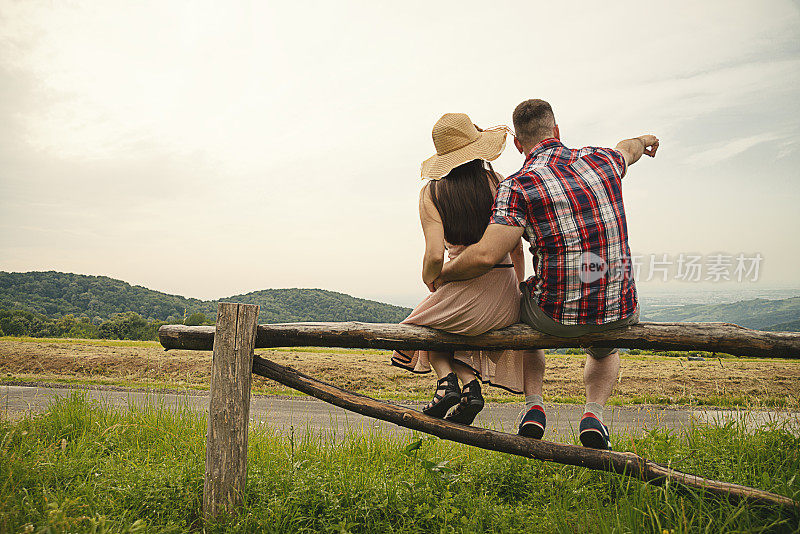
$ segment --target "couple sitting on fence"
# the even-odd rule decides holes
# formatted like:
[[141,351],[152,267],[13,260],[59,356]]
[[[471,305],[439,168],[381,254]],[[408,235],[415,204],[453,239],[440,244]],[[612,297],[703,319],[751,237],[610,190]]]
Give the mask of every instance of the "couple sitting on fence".
[[[504,179],[488,163],[501,155],[509,129],[502,127],[481,130],[464,114],[444,114],[434,126],[432,135],[437,154],[422,163],[422,177],[429,180],[420,193],[419,210],[425,241],[422,276],[431,293],[402,323],[428,326],[456,334],[477,335],[521,321],[542,332],[559,337],[574,337],[637,323],[639,312],[636,290],[632,275],[621,184],[628,167],[645,154],[654,157],[659,142],[652,134],[621,141],[615,149],[590,147],[574,150],[563,146],[551,106],[542,100],[526,100],[513,111],[514,144],[525,159],[520,171]],[[423,409],[426,414],[469,425],[484,406],[481,381],[525,395],[526,409],[519,426],[519,435],[541,439],[547,423],[541,393],[546,360],[543,350],[445,351],[394,352],[391,363],[421,374],[433,369],[439,378],[433,400]],[[616,349],[588,347],[584,375],[587,404],[580,425],[580,441],[587,447],[610,449],[609,432],[603,421],[603,411],[619,372],[620,359]],[[524,281],[522,237],[530,243],[535,273]]]

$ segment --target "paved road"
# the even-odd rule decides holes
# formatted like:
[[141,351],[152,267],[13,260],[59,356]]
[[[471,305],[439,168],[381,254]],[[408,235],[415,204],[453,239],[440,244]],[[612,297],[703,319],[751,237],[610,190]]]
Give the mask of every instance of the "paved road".
[[[283,432],[303,433],[308,430],[314,433],[342,434],[349,429],[361,432],[372,429],[393,433],[406,433],[411,432],[392,424],[365,417],[308,397],[280,397],[254,396],[251,403],[251,420],[256,423],[266,423]],[[87,389],[12,386],[0,386],[0,417],[16,418],[45,411],[54,398],[68,396],[75,391],[84,391],[88,397],[114,407],[142,406],[148,403],[155,403],[172,409],[185,406],[195,411],[204,412],[208,409],[208,396],[202,392],[168,393]],[[605,415],[613,433],[629,433],[640,434],[651,428],[661,427],[679,431],[696,421],[712,423],[726,422],[734,418],[744,418],[749,427],[758,427],[770,421],[789,421],[789,426],[796,435],[800,435],[800,412],[787,412],[712,410],[699,410],[684,408],[666,408],[658,406],[636,405],[610,408],[611,413]],[[582,405],[547,405],[548,425],[545,440],[570,441],[581,413]],[[489,403],[475,422],[476,426],[514,432],[522,405],[518,403]],[[408,405],[420,410],[422,403],[407,403]]]

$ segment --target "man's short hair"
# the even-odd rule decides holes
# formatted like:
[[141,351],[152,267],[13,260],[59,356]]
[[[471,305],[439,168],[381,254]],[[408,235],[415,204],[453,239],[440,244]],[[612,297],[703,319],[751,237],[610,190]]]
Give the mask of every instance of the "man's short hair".
[[526,143],[537,141],[552,135],[552,130],[555,125],[555,120],[552,108],[548,102],[538,99],[532,99],[521,102],[515,109],[512,116],[516,136],[521,142]]

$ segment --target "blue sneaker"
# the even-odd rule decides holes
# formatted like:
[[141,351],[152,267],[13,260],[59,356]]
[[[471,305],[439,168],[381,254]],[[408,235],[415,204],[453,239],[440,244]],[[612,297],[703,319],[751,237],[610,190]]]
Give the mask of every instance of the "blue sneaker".
[[528,410],[522,419],[519,426],[518,435],[536,439],[541,439],[544,433],[546,425],[546,416],[542,406],[536,405]]
[[609,432],[606,426],[599,421],[592,413],[585,413],[580,423],[580,433],[579,437],[581,442],[584,447],[606,450],[611,450],[611,445]]

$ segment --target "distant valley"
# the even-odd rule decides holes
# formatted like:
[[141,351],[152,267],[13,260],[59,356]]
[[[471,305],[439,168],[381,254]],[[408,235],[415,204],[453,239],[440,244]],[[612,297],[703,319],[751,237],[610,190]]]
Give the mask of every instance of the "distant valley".
[[669,322],[697,322],[716,321],[734,323],[744,327],[763,330],[782,331],[800,331],[800,297],[792,297],[787,299],[771,300],[760,298],[724,304],[696,304],[666,308],[650,311],[645,310],[642,319],[650,321]]

